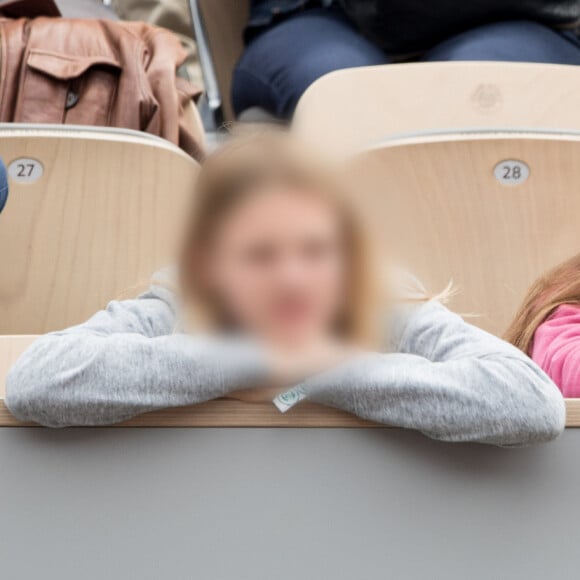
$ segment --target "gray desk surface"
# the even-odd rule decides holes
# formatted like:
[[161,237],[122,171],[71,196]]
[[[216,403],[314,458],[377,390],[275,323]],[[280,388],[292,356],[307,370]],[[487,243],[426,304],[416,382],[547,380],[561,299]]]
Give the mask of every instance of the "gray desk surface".
[[66,580],[129,579],[277,580],[456,579],[578,579],[580,575],[578,491],[580,487],[580,430],[568,430],[558,442],[536,448],[509,450],[473,445],[448,445],[432,442],[415,433],[392,429],[98,429],[58,431],[8,427],[0,431],[0,577],[7,580],[52,579]]

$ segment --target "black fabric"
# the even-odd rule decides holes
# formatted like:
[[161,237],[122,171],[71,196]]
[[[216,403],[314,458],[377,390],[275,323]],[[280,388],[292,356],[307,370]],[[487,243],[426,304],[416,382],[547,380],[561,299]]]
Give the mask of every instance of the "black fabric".
[[57,17],[61,15],[66,18],[81,18],[119,20],[113,10],[106,6],[99,0],[0,0],[0,15],[12,18],[26,17],[31,18],[43,16]]
[[555,27],[571,27],[580,25],[580,0],[465,0],[461,1],[457,0],[338,0],[350,18],[358,26],[362,33],[378,45],[389,55],[412,55],[425,51],[447,38],[476,26],[497,21],[516,20],[533,20]]
[[281,22],[295,14],[321,5],[321,0],[251,0],[250,16],[244,31],[244,42],[247,44],[262,32],[272,26]]
[[9,18],[18,18],[23,17],[32,18],[42,16],[59,17],[60,13],[59,9],[53,0],[5,0],[0,2],[0,15]]

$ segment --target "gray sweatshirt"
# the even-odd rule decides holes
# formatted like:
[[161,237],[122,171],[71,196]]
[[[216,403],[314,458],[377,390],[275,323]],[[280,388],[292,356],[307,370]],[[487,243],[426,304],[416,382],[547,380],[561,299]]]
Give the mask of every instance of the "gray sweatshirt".
[[[503,445],[521,445],[553,439],[560,434],[566,421],[563,397],[548,377],[528,358],[513,346],[467,323],[434,300],[405,310],[400,322],[391,329],[392,347],[388,353],[366,353],[345,364],[308,380],[303,384],[310,400],[351,412],[366,419],[419,430],[430,437],[448,441],[474,441]],[[174,295],[163,286],[152,286],[149,292],[134,300],[113,303],[83,324],[38,338],[17,362],[9,374],[6,387],[6,405],[17,418],[52,427],[100,425],[113,424],[156,409],[200,403],[248,386],[268,376],[267,356],[256,345],[241,340],[174,333],[177,318]]]

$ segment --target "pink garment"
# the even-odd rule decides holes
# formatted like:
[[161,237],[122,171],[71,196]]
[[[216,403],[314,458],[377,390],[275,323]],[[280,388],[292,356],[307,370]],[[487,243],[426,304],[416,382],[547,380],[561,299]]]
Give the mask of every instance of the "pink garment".
[[580,397],[580,306],[562,305],[556,309],[552,316],[539,326],[535,333],[531,355],[533,360],[548,374],[560,389],[565,397],[574,398]]

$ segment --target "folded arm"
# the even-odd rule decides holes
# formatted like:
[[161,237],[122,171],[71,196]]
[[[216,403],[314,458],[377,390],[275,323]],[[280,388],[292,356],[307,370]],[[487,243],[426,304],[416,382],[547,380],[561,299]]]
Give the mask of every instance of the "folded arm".
[[6,388],[6,405],[17,418],[53,427],[112,424],[128,419],[138,414],[158,409],[198,403],[222,396],[238,388],[242,388],[263,378],[266,372],[261,352],[255,346],[239,341],[229,341],[171,333],[176,320],[168,302],[158,295],[150,293],[136,300],[110,303],[106,310],[99,312],[84,324],[40,337],[23,355],[9,373]]
[[418,308],[409,316],[396,353],[371,353],[363,355],[343,367],[319,376],[307,382],[305,386],[311,400],[343,409],[370,420],[420,430],[432,438],[449,441],[472,441],[502,445],[520,445],[553,439],[562,431],[565,423],[565,404],[555,385],[528,357],[507,343],[467,323],[436,302],[430,302]]

